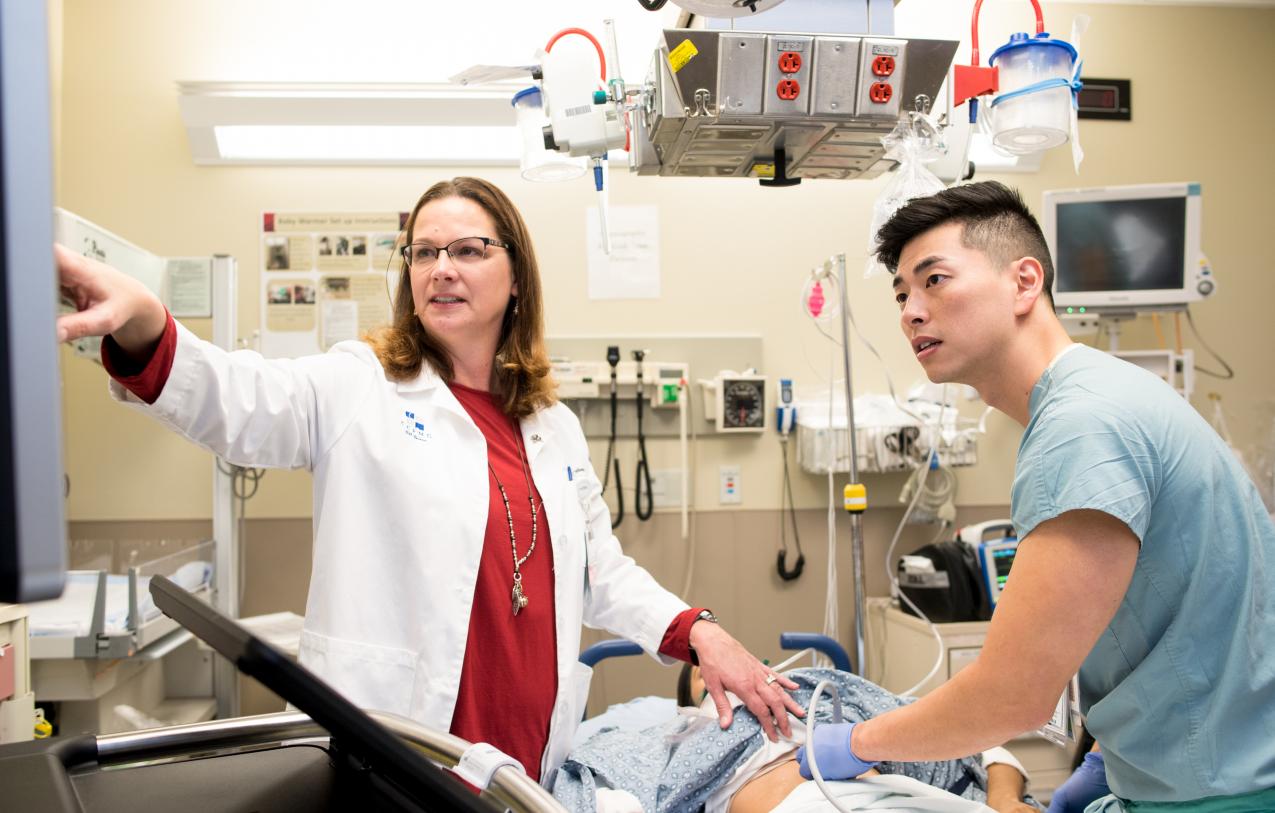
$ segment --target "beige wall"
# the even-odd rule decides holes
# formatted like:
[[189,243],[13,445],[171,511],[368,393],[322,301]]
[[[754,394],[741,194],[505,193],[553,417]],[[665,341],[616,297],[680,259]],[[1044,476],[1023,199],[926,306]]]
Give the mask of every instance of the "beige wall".
[[[177,80],[361,79],[410,77],[410,54],[385,39],[333,40],[331,23],[320,25],[305,3],[202,2],[151,0],[111,3],[65,0],[62,19],[60,204],[159,254],[231,253],[241,267],[239,335],[249,336],[258,322],[259,214],[262,210],[402,209],[430,183],[459,169],[199,168],[192,164],[177,108]],[[1272,395],[1264,347],[1253,334],[1275,292],[1257,240],[1268,218],[1261,202],[1275,183],[1264,136],[1274,124],[1261,78],[1275,75],[1275,10],[1064,4],[1045,8],[1060,30],[1077,10],[1094,16],[1083,45],[1086,74],[1134,79],[1134,123],[1084,122],[1085,163],[1077,178],[1065,150],[1047,154],[1041,173],[1009,177],[1034,203],[1045,188],[1175,180],[1200,180],[1205,192],[1205,244],[1220,280],[1220,293],[1195,309],[1197,325],[1238,371],[1232,382],[1201,381],[1197,404],[1209,388],[1223,394],[1239,443],[1254,439],[1255,403]],[[659,301],[589,303],[585,280],[583,210],[594,201],[587,184],[537,185],[521,181],[511,169],[476,170],[502,184],[523,209],[535,236],[545,275],[550,332],[579,334],[749,331],[764,336],[763,370],[812,387],[827,373],[830,347],[801,316],[795,304],[806,268],[833,252],[863,253],[870,206],[887,181],[808,183],[790,190],[765,190],[750,182],[640,178],[614,173],[613,203],[659,205],[664,293]],[[106,401],[101,370],[80,360],[66,360],[68,466],[75,484],[68,511],[73,519],[193,518],[210,516],[208,457]],[[777,442],[770,437],[702,443],[697,483],[701,508],[715,511],[719,463],[743,465],[744,509],[773,508],[778,504]],[[852,295],[863,330],[879,346],[900,386],[911,384],[921,372],[898,333],[895,314],[882,280],[854,280]],[[1019,429],[997,414],[981,444],[981,464],[961,473],[961,504],[1005,503]],[[248,511],[258,517],[306,517],[312,511],[307,475],[272,472]],[[1024,22],[1025,9],[1000,3],[984,9],[983,41],[993,43]],[[859,351],[854,381],[859,391],[885,389],[877,361]],[[1225,75],[1199,70],[1186,51],[1243,56]],[[417,5],[381,1],[365,5],[360,15],[428,15]],[[799,475],[798,504],[817,507],[825,494],[821,478]],[[653,467],[673,466],[672,445],[652,443]],[[875,500],[894,499],[895,485],[869,477]],[[1134,328],[1125,346],[1153,346],[1148,330]],[[938,1],[908,0],[907,7]]]
[[[432,181],[463,171],[455,168],[201,168],[193,165],[176,105],[178,80],[412,80],[412,47],[449,47],[449,37],[416,37],[409,48],[395,44],[402,31],[428,31],[428,3],[362,3],[359,19],[395,19],[375,36],[362,24],[347,38],[316,20],[354,8],[298,2],[158,0],[63,0],[60,16],[58,203],[161,255],[233,254],[240,261],[240,336],[250,336],[259,319],[259,213],[265,210],[389,210],[407,208]],[[1004,176],[1036,204],[1045,188],[1183,180],[1201,181],[1205,197],[1204,243],[1221,284],[1217,296],[1193,309],[1201,331],[1237,371],[1233,381],[1200,380],[1196,403],[1211,389],[1222,394],[1240,445],[1256,438],[1256,405],[1274,395],[1264,334],[1275,289],[1262,240],[1270,218],[1264,201],[1275,186],[1267,136],[1275,127],[1265,85],[1275,73],[1275,11],[1239,8],[1046,4],[1055,30],[1066,31],[1071,15],[1083,10],[1095,20],[1083,44],[1086,74],[1133,79],[1134,123],[1084,122],[1085,162],[1077,178],[1065,150],[1050,153],[1038,175]],[[827,371],[831,347],[798,312],[797,299],[807,268],[834,252],[862,255],[871,205],[888,181],[806,183],[795,189],[765,190],[750,182],[638,178],[614,171],[613,204],[656,204],[660,212],[663,296],[659,301],[589,302],[586,293],[584,211],[594,200],[588,184],[534,185],[503,169],[472,170],[501,184],[519,204],[531,226],[544,272],[550,331],[559,334],[759,333],[764,341],[763,371],[813,387]],[[103,371],[89,362],[64,357],[70,519],[81,522],[208,519],[211,512],[211,457],[107,399]],[[778,444],[772,435],[745,439],[705,438],[697,456],[699,508],[716,513],[717,466],[732,462],[743,466],[743,511],[704,517],[699,587],[717,597],[714,579],[757,588],[734,599],[745,639],[754,607],[791,603],[800,617],[820,618],[823,573],[814,570],[795,588],[759,581],[774,561],[773,532],[736,545],[735,529],[772,521],[779,502]],[[1019,428],[997,414],[980,446],[981,464],[961,472],[958,502],[978,513],[1005,510]],[[883,280],[854,280],[851,293],[862,330],[876,343],[900,387],[921,374],[898,330],[897,313]],[[305,520],[312,514],[308,476],[303,473],[271,472],[247,510],[254,519]],[[638,559],[677,581],[675,531],[657,543],[652,528],[675,528],[671,517],[624,536]],[[1023,3],[997,3],[984,8],[983,41],[996,43],[1027,20]],[[797,502],[817,538],[826,480],[797,472]],[[856,390],[884,391],[885,379],[878,363],[856,345]],[[893,505],[901,477],[868,477],[875,505]],[[882,556],[894,510],[869,522],[869,550]],[[673,444],[652,442],[652,468],[675,465]],[[1151,331],[1140,325],[1127,333],[1125,347],[1154,347]],[[904,7],[931,6],[948,14],[949,0],[905,0]],[[1205,57],[1226,59],[1226,71],[1203,71]],[[528,49],[543,40],[542,32],[530,32]],[[455,44],[457,68],[470,61]],[[209,331],[207,320],[190,323],[201,334]],[[622,460],[634,460],[631,444],[621,449]]]

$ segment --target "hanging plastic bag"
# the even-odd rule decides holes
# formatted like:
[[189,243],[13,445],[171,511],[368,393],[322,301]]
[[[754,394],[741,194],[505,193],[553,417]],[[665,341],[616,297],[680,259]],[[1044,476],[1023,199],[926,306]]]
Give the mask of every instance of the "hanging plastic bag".
[[912,199],[932,195],[944,189],[945,185],[926,165],[942,157],[946,149],[939,131],[927,114],[911,112],[906,119],[902,119],[891,133],[881,139],[886,149],[886,157],[899,163],[891,182],[874,203],[868,238],[869,254],[866,261],[864,277],[869,278],[888,273],[888,269],[876,259],[877,233],[896,211]]

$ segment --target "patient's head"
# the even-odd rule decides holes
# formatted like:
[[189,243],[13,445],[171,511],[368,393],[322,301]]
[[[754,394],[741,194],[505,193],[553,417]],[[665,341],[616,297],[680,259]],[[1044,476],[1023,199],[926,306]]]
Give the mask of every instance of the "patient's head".
[[677,705],[684,707],[699,706],[707,692],[699,667],[686,663],[681,669],[677,684]]

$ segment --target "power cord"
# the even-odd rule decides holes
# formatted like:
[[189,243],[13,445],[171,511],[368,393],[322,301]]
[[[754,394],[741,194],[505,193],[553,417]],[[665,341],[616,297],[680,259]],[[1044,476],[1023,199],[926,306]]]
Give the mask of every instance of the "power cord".
[[839,693],[830,681],[825,679],[819,682],[815,688],[808,706],[806,722],[807,730],[806,755],[807,763],[818,788],[832,806],[844,813],[853,813],[851,808],[846,808],[827,786],[817,763],[813,737],[816,725],[816,710],[818,702],[824,693],[828,693],[833,705],[832,724],[840,723],[843,719],[842,707]]
[[[780,436],[780,448],[783,465],[783,484],[781,492],[780,547],[777,559],[777,573],[783,581],[793,581],[799,578],[804,571],[805,561],[800,540],[794,501],[792,494],[790,471],[788,461],[788,435]],[[789,551],[786,535],[787,520],[791,522],[797,558],[791,570],[787,566],[787,558]]]
[[1234,379],[1235,375],[1232,367],[1215,351],[1207,344],[1200,334],[1194,323],[1191,311],[1187,309],[1186,314],[1188,323],[1193,335],[1203,348],[1218,361],[1225,370],[1225,373],[1221,373],[1198,366],[1194,369],[1199,373],[1224,380]]
[[[788,458],[788,440],[796,418],[796,407],[794,403],[792,379],[780,379],[780,405],[776,407],[776,428],[779,433],[781,458],[783,467],[783,481],[781,489],[780,518],[780,549],[778,553],[776,566],[779,577],[784,581],[793,581],[800,577],[804,570],[805,560],[800,541],[794,500],[792,494],[791,479]],[[789,551],[786,535],[787,521],[791,522],[797,554],[797,558],[792,568],[787,567],[787,558]]]
[[264,478],[267,470],[224,463],[221,458],[217,458],[216,463],[218,470],[223,474],[231,478],[232,494],[235,500],[237,517],[239,548],[237,575],[237,603],[242,604],[244,598],[246,583],[246,557],[244,553],[246,538],[246,503],[257,494],[260,480]]

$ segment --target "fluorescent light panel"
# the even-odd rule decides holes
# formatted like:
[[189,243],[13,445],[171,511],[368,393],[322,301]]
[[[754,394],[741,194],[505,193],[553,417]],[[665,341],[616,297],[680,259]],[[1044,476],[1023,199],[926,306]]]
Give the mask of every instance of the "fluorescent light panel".
[[225,125],[212,128],[221,160],[225,162],[322,163],[398,163],[517,164],[520,153],[518,128],[510,126],[379,125]]

